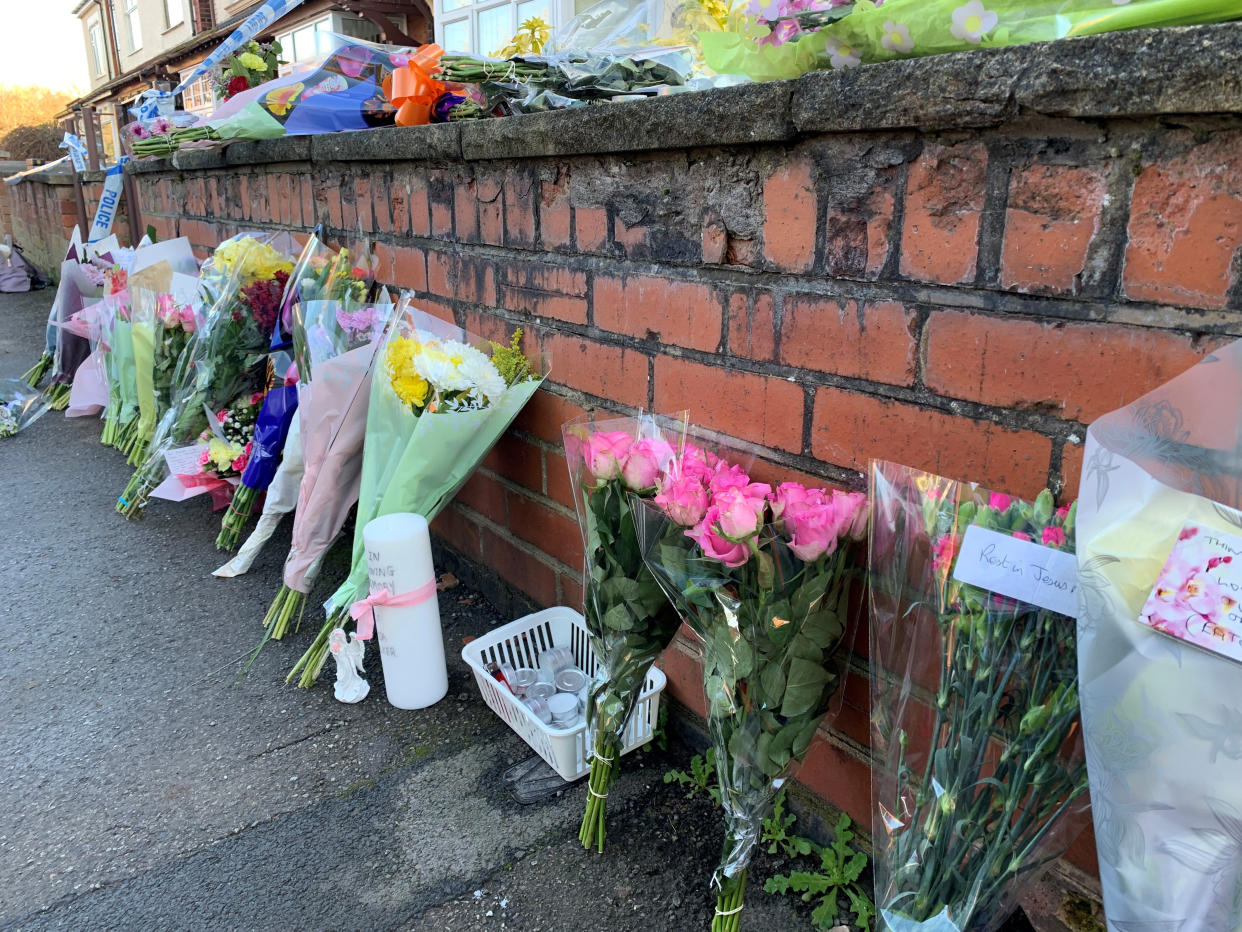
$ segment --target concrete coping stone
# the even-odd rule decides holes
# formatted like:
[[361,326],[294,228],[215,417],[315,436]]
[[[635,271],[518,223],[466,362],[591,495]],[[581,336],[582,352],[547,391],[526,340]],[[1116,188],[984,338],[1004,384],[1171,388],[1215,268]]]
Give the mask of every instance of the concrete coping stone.
[[745,85],[570,110],[458,123],[282,138],[179,152],[171,159],[129,163],[133,173],[204,169],[287,162],[476,161],[629,152],[784,142],[812,134],[899,130],[944,131],[993,127],[1022,117],[1131,118],[1178,114],[1242,113],[1242,23],[1237,22],[1200,26],[1124,31],[1021,46],[985,49],[869,65],[841,71],[814,71],[794,80]]

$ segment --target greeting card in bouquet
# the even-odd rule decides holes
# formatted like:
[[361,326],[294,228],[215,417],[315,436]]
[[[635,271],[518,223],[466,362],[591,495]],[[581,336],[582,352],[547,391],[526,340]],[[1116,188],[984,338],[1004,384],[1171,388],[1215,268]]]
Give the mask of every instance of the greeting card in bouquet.
[[1189,371],[1130,405],[1096,420],[1088,432],[1078,510],[1079,614],[1079,662],[1082,716],[1104,901],[1110,931],[1178,929],[1200,932],[1232,932],[1242,927],[1242,748],[1235,723],[1242,719],[1242,671],[1239,667],[1238,557],[1242,549],[1242,391],[1242,341],[1218,349]]

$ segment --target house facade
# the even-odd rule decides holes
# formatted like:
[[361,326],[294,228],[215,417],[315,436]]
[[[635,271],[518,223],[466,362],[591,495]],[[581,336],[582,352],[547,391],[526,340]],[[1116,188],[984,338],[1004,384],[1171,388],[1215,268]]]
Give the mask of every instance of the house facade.
[[[120,128],[128,121],[127,110],[144,91],[152,87],[174,88],[191,75],[204,58],[237,28],[263,0],[81,0],[73,11],[80,21],[91,90],[70,107],[91,106],[99,116],[103,150],[111,160],[120,152]],[[280,41],[285,71],[324,52],[324,36],[334,34],[371,41],[407,45],[421,44],[432,39],[431,12],[425,0],[306,0],[257,38]],[[181,93],[181,108],[200,115],[209,115],[217,106],[212,75],[201,75]]]

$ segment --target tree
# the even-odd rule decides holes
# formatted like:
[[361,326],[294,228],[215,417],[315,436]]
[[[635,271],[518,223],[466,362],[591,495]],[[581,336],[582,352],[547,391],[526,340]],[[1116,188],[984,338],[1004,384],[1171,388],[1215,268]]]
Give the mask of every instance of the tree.
[[34,126],[20,126],[12,129],[0,137],[0,152],[7,152],[9,158],[16,160],[37,159],[45,161],[53,161],[66,153],[58,148],[64,132],[49,124]]
[[0,136],[19,126],[32,126],[50,124],[73,98],[72,94],[34,85],[21,86],[0,84]]

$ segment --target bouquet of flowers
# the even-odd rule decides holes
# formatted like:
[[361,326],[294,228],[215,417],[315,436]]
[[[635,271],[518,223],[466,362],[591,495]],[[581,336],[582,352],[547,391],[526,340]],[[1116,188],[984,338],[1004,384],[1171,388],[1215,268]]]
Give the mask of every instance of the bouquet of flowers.
[[856,0],[776,0],[770,3],[755,0],[734,7],[723,31],[698,34],[706,65],[720,74],[744,74],[755,80],[790,79],[815,68],[845,69],[868,63],[993,47],[1048,41],[1126,29],[1213,23],[1238,18],[1242,13],[1231,0],[1166,0],[1156,3],[1121,4],[1115,0],[1067,0],[1057,3],[1032,4],[1026,0]]
[[[52,379],[45,392],[52,410],[63,410],[68,406],[74,374],[91,352],[89,339],[71,325],[71,319],[101,297],[95,276],[85,270],[93,266],[66,259],[61,265],[61,277],[49,322],[55,329],[55,340],[51,371]],[[117,265],[107,272],[104,294],[113,295],[125,290],[125,266]],[[127,264],[132,260],[133,250],[125,250],[122,259]]]
[[49,408],[42,394],[31,386],[23,379],[2,379],[0,383],[0,438],[12,437],[43,415]]
[[1242,742],[1236,698],[1242,655],[1242,556],[1242,461],[1238,454],[1242,423],[1242,340],[1215,348],[1196,365],[1128,405],[1094,420],[1087,433],[1077,515],[1077,550],[1081,612],[1078,619],[1078,654],[1083,728],[1103,900],[1110,928],[1229,932],[1242,927]]
[[[65,263],[73,263],[77,268],[78,287],[86,300],[98,299],[104,284],[103,268],[113,264],[112,252],[121,250],[116,237],[111,235],[94,244],[82,244],[80,230],[75,226],[62,264],[61,281],[65,281]],[[42,380],[56,366],[56,355],[60,337],[61,322],[60,305],[60,286],[50,309],[45,334],[45,347],[39,359],[21,378],[33,387],[37,387]]]
[[363,542],[363,528],[375,517],[398,512],[414,512],[431,520],[445,506],[541,384],[544,376],[536,373],[519,348],[520,331],[509,346],[492,344],[490,354],[479,348],[482,342],[456,327],[416,310],[403,298],[392,314],[372,382],[350,574],[327,601],[328,618],[316,639],[288,676],[303,686],[312,685],[328,655],[328,633],[347,622],[352,604],[364,598],[369,582]]
[[[268,391],[255,431],[255,450],[223,521],[216,547],[228,550],[235,548],[258,495],[269,487],[274,478],[298,404],[297,384],[299,373],[295,367],[290,375],[290,359],[283,353],[277,357],[282,383]],[[343,249],[334,254],[313,235],[303,250],[284,295],[281,317],[291,317],[299,313],[303,305],[315,302],[329,302],[339,314],[360,314],[370,290],[372,273],[370,258],[364,254],[357,263],[351,261],[350,251]],[[310,365],[304,351],[300,356]],[[299,331],[295,328],[295,340]]]
[[251,455],[256,417],[264,397],[262,390],[243,394],[218,412],[211,414],[208,428],[201,432],[191,445],[166,451],[164,455],[170,476],[150,493],[151,497],[179,501],[207,492],[211,496],[214,510],[225,507],[231,499],[234,488]]
[[595,652],[602,662],[588,705],[588,720],[593,746],[587,804],[579,836],[584,847],[604,850],[606,798],[617,769],[625,725],[637,701],[652,663],[669,644],[680,625],[680,618],[643,561],[636,534],[630,495],[650,499],[656,492],[657,479],[674,455],[674,448],[650,418],[627,418],[589,423],[574,420],[563,426],[565,449],[574,488],[576,510],[585,545],[584,615]]
[[926,928],[987,932],[1005,920],[1024,879],[1059,854],[1082,820],[1062,818],[1086,809],[1086,775],[1078,717],[1075,621],[1061,612],[1075,612],[1074,506],[1057,508],[1047,490],[1030,502],[887,462],[876,462],[871,475],[874,515],[870,542],[871,626],[870,650],[874,748],[882,762],[873,779],[875,901],[887,928],[897,932]]
[[292,340],[299,379],[298,390],[302,477],[296,496],[296,509],[291,545],[285,562],[282,585],[264,618],[266,637],[281,639],[292,622],[300,621],[306,597],[316,581],[321,559],[336,538],[357,498],[372,387],[372,372],[379,343],[393,310],[389,302],[357,308],[352,301],[315,300],[295,303],[292,308]]
[[214,82],[216,96],[225,102],[237,94],[259,85],[276,77],[280,61],[281,47],[278,41],[260,43],[252,40],[222,64]]
[[147,458],[134,474],[118,501],[117,510],[130,519],[141,517],[149,493],[167,473],[166,451],[192,442],[207,426],[206,411],[219,409],[241,395],[267,384],[266,360],[284,286],[294,265],[288,254],[292,241],[288,234],[265,236],[242,234],[220,244],[202,272],[200,289],[208,310],[181,355],[175,376],[175,391],[168,409],[160,420],[150,444]]
[[781,785],[805,752],[841,680],[848,614],[849,579],[854,543],[865,536],[868,514],[866,495],[785,483],[775,488],[753,481],[743,469],[688,443],[657,480],[658,493],[637,512],[638,536],[646,563],[704,648],[703,670],[708,719],[728,832],[720,865],[712,881],[719,891],[712,932],[735,932],[739,927],[749,861]]

